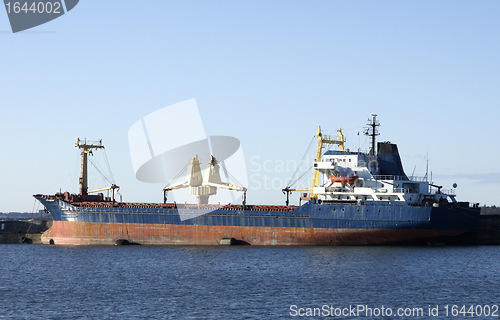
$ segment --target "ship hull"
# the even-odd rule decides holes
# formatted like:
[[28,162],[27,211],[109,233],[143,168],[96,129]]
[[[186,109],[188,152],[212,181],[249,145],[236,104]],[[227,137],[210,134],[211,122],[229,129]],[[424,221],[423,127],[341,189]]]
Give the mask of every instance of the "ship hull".
[[49,200],[37,197],[53,216],[54,220],[53,226],[42,235],[42,243],[61,245],[107,245],[136,243],[146,245],[218,245],[222,243],[234,244],[265,245],[359,245],[420,243],[443,237],[460,235],[472,229],[478,221],[479,210],[461,207],[418,207],[379,205],[355,205],[349,204],[323,205],[308,203],[300,207],[251,207],[233,206],[230,211],[227,207],[211,210],[192,207],[182,209],[148,205],[136,206],[104,206],[97,204],[75,205],[59,200]]
[[234,244],[242,244],[268,246],[362,245],[389,244],[407,244],[424,242],[445,236],[458,235],[469,231],[464,229],[443,230],[439,231],[432,229],[337,229],[313,229],[264,227],[204,226],[170,225],[115,224],[66,222],[56,222],[42,237],[42,244],[75,245],[107,245],[128,244],[157,245],[220,245],[225,240],[232,240]]

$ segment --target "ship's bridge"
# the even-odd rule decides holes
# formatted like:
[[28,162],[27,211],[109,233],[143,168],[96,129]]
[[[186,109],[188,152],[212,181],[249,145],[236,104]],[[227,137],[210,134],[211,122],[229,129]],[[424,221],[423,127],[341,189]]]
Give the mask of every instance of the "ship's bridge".
[[314,162],[314,167],[319,170],[323,171],[323,173],[329,175],[333,173],[332,171],[337,171],[339,176],[348,176],[355,175],[362,179],[371,179],[373,175],[377,174],[377,166],[376,157],[363,153],[344,151],[339,151],[329,150],[323,154],[323,161]]
[[376,161],[376,157],[365,153],[359,152],[341,151],[329,150],[323,154],[324,161],[336,161],[340,165],[344,164],[347,166],[352,165],[361,166],[365,166],[371,162]]

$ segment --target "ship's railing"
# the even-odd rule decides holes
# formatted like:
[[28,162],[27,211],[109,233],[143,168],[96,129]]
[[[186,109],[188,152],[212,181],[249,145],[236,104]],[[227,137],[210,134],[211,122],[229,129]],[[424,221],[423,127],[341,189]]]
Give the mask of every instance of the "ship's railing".
[[407,180],[415,182],[426,182],[428,178],[424,177],[417,177],[411,176],[413,177],[407,177],[399,175],[375,175],[373,176],[375,180],[403,180],[403,181]]
[[[455,195],[455,189],[441,189],[440,191],[436,190],[431,190],[430,193],[433,194],[438,194]],[[416,190],[407,188],[394,188],[393,191],[393,193],[418,193]]]
[[441,189],[440,191],[438,190],[434,190],[430,193],[435,194],[442,194],[451,195],[455,195],[455,190],[453,189]]
[[416,193],[413,189],[413,192],[409,192],[412,191],[408,188],[394,188],[393,191],[395,193]]
[[407,180],[406,177],[397,175],[375,175],[373,176],[375,180]]

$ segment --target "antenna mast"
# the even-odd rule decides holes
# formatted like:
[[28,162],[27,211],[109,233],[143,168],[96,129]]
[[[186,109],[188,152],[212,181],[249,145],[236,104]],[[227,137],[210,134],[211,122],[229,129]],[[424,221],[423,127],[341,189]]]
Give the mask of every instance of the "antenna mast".
[[379,134],[377,128],[380,124],[378,120],[376,119],[377,115],[376,114],[372,114],[372,119],[368,119],[368,126],[365,130],[364,134],[371,137],[371,146],[370,155],[374,156],[375,154],[376,156],[376,138]]

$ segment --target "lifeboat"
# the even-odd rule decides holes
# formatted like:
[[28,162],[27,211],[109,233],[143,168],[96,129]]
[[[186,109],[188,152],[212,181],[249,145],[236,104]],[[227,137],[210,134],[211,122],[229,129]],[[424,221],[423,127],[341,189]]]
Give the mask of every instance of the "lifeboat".
[[359,176],[355,175],[351,176],[345,177],[331,176],[330,175],[330,179],[332,183],[338,182],[343,183],[354,184],[359,178]]

